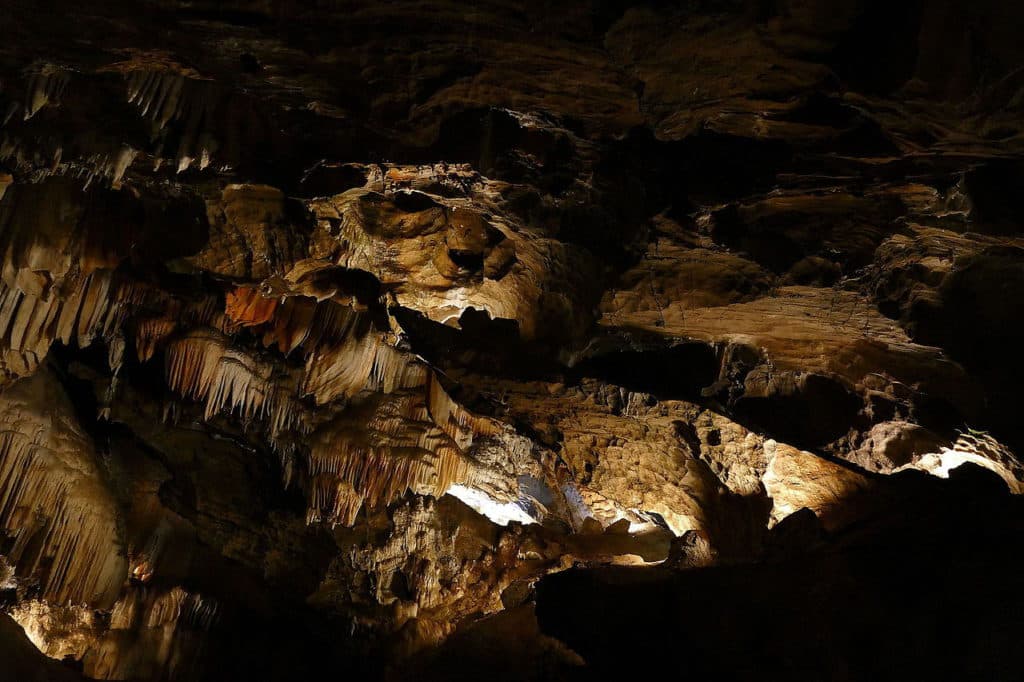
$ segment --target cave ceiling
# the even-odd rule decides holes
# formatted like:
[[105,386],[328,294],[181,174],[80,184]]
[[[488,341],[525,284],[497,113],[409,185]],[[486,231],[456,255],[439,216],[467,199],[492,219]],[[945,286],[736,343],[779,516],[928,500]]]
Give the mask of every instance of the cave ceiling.
[[1024,431],[1019,414],[1024,321],[1024,8],[1001,0],[790,0],[385,2],[257,0],[0,1],[0,680],[627,679],[690,671],[693,679],[1020,679],[1015,649],[1024,632],[1016,547],[1024,540]]

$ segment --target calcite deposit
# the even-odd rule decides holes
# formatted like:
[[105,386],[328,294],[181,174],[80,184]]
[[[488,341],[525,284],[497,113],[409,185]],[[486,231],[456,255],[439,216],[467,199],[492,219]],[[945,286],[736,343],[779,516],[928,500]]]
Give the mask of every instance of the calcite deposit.
[[1024,533],[1024,429],[1019,412],[1024,332],[1024,106],[1024,8],[1007,1],[747,0],[510,2],[113,0],[100,3],[0,1],[0,680],[568,680],[674,678],[755,680],[1018,679],[1024,608],[1016,582]]

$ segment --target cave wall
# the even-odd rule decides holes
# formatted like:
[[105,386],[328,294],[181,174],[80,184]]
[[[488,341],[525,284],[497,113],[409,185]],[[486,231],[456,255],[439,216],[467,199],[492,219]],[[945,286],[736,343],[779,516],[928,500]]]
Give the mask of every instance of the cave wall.
[[[1007,679],[1013,641],[1024,628],[1008,599],[1024,476],[1016,354],[1024,338],[1024,239],[1017,199],[1024,186],[1024,55],[1017,34],[1024,12],[1011,2],[741,1],[527,3],[195,1],[79,3],[0,1],[0,600],[0,638],[10,679],[265,680],[345,674],[373,679],[587,679],[650,670],[682,638],[693,672],[752,680],[761,668],[791,679],[876,679],[930,670],[964,679]],[[938,628],[967,602],[988,638],[969,637],[962,622],[896,651],[870,640]],[[939,580],[946,602],[922,613],[922,578],[937,563],[965,580]],[[949,535],[974,542],[978,556],[943,563]],[[809,627],[822,634],[804,659],[791,640]],[[979,606],[965,589],[970,580],[990,581]],[[891,610],[892,582],[907,587]]]

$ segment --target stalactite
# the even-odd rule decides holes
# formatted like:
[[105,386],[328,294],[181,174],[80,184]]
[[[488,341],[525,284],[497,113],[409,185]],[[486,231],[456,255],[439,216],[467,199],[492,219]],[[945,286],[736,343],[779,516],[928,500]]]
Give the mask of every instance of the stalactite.
[[210,155],[217,145],[207,127],[213,115],[215,104],[208,91],[211,84],[205,81],[188,77],[171,69],[133,69],[127,73],[128,101],[137,107],[141,116],[151,122],[156,133],[162,133],[172,122],[181,127],[178,147],[176,155],[178,173],[185,172],[198,157],[202,168],[209,164]]
[[413,393],[382,398],[370,415],[351,415],[337,420],[313,435],[308,467],[312,482],[308,520],[351,525],[363,502],[373,507],[391,502],[409,490],[421,494],[442,495],[453,483],[466,481],[470,473],[470,463],[456,444],[432,422],[423,395]]
[[99,419],[109,419],[112,405],[116,397],[120,381],[120,372],[123,364],[126,345],[124,337],[119,328],[107,335],[108,366],[111,371],[111,379],[101,401],[99,411]]
[[0,347],[4,352],[4,371],[9,376],[23,376],[33,372],[56,339],[67,345],[75,342],[80,348],[89,346],[97,336],[110,337],[120,328],[129,313],[145,296],[145,288],[132,283],[115,283],[113,274],[109,271],[96,271],[84,278],[81,284],[64,299],[53,295],[42,297],[29,294],[0,282]]
[[305,377],[302,387],[303,394],[313,395],[318,404],[324,404],[340,397],[350,397],[364,390],[378,390],[385,393],[425,385],[428,374],[426,366],[406,354],[386,344],[375,334],[367,334],[361,337],[351,337],[338,344],[322,348],[310,355],[306,365]]
[[47,373],[40,373],[5,390],[0,396],[0,527],[14,540],[8,555],[22,577],[39,580],[44,597],[58,603],[72,602],[110,605],[126,574],[114,501],[102,482],[91,443],[74,425],[71,409],[58,384]]
[[161,342],[170,336],[177,329],[178,325],[176,319],[164,317],[153,317],[137,321],[134,334],[136,354],[140,362],[146,362],[152,358]]
[[[109,180],[111,188],[120,189],[125,174],[137,156],[139,152],[130,146],[123,146],[114,154],[95,155],[89,158],[87,165],[93,169],[89,171],[88,179],[85,184],[86,189],[97,177]],[[54,163],[55,169],[60,160]]]
[[216,601],[176,586],[167,590],[138,586],[128,591],[111,611],[109,632],[89,649],[83,660],[85,673],[92,679],[181,679],[196,675],[203,636],[217,623],[221,609]]
[[288,378],[275,376],[273,365],[259,364],[243,353],[229,351],[221,358],[214,376],[210,393],[207,399],[206,414],[207,420],[223,410],[238,414],[243,422],[264,421],[268,423],[271,435],[276,436],[286,430],[301,430],[305,429],[301,416],[301,410],[294,398],[295,388],[288,389]]
[[476,416],[451,399],[441,384],[437,376],[432,371],[428,381],[428,405],[432,419],[460,448],[465,449],[471,446],[476,436],[492,436],[500,432],[501,428],[497,422]]
[[37,371],[42,361],[41,357],[32,352],[27,352],[5,349],[0,352],[0,386],[6,380],[29,375]]
[[226,338],[211,330],[196,330],[185,337],[172,342],[167,346],[165,371],[168,383],[172,389],[187,397],[198,400],[205,400],[209,394],[217,367],[226,350],[228,343]]
[[196,300],[192,300],[181,305],[180,312],[181,320],[191,326],[199,326],[208,327],[226,333],[237,330],[237,325],[226,316],[218,298],[212,295],[207,295]]
[[298,396],[311,394],[318,405],[381,393],[370,416],[359,404],[346,409],[315,436],[306,462],[309,502],[308,520],[350,524],[364,503],[375,506],[392,501],[408,490],[440,496],[453,483],[467,481],[471,466],[464,453],[476,436],[496,434],[500,429],[489,420],[475,417],[451,399],[426,365],[416,357],[388,345],[380,333],[372,331],[365,316],[337,304],[289,297],[265,316],[262,312],[247,318],[258,293],[248,290],[227,303],[227,318],[265,326],[264,343],[287,353],[302,346],[307,357],[304,374],[298,387],[268,359],[262,360],[232,345],[231,338],[211,329],[194,331],[166,343],[166,377],[171,388],[183,396],[204,403],[207,421],[224,412],[236,415],[244,424],[261,423],[272,437],[271,443],[281,456],[285,486],[293,475],[293,454],[281,436],[287,432],[309,432],[312,422]]
[[391,502],[408,491],[439,496],[455,482],[466,479],[469,469],[467,461],[454,449],[442,449],[437,454],[420,448],[374,448],[354,447],[343,441],[336,444],[331,452],[311,455],[311,465],[314,472],[307,522],[325,522],[351,526],[364,503],[374,507]]
[[31,118],[49,103],[58,103],[64,94],[70,82],[70,78],[66,72],[58,67],[47,65],[37,73],[33,74],[30,78],[27,85],[23,117],[25,121]]
[[264,298],[256,288],[242,286],[227,293],[225,313],[228,318],[242,326],[255,326],[260,325],[272,319],[277,308],[278,302],[277,298]]
[[347,307],[331,302],[318,303],[307,297],[293,296],[287,298],[278,307],[272,323],[268,324],[263,339],[264,345],[271,347],[276,346],[281,353],[289,354],[301,347],[305,357],[322,345],[341,342],[353,336],[366,333],[370,326],[368,316],[362,315]]
[[130,224],[111,229],[109,220],[122,217],[119,212],[125,205],[120,195],[84,193],[81,181],[71,178],[53,178],[15,185],[0,203],[0,259],[3,282],[30,294],[46,297],[52,290],[61,291],[74,287],[85,277],[100,269],[112,270],[123,260],[130,248],[135,228]]
[[[153,357],[159,345],[166,344],[166,378],[173,391],[204,404],[204,416],[208,420],[223,412],[234,414],[245,424],[263,424],[281,456],[286,485],[292,476],[293,462],[287,439],[277,440],[285,432],[307,432],[311,427],[297,396],[311,394],[319,405],[369,392],[396,394],[395,409],[380,411],[365,428],[371,435],[367,445],[338,444],[331,450],[316,450],[309,456],[310,518],[349,524],[364,502],[374,506],[394,499],[408,489],[440,495],[452,482],[465,480],[469,467],[461,451],[472,444],[474,435],[495,432],[489,421],[477,419],[453,402],[423,362],[390,346],[381,334],[372,330],[367,317],[338,304],[291,296],[281,304],[245,286],[230,293],[223,308],[213,295],[184,303],[138,285],[117,284],[109,270],[90,273],[66,298],[30,296],[17,289],[0,286],[0,330],[8,346],[6,359],[10,374],[32,372],[55,339],[84,346],[100,335],[110,340],[111,367],[119,366],[123,353],[119,332],[129,311],[156,300],[171,314],[139,319],[133,327],[136,352],[142,362]],[[240,326],[264,327],[264,342],[287,354],[301,347],[307,359],[300,387],[271,363],[234,348],[227,333]],[[207,326],[168,341],[180,324]],[[414,397],[397,395],[411,390]]]
[[289,354],[301,346],[309,337],[318,308],[315,303],[307,299],[299,298],[288,298],[279,306],[273,322],[264,333],[263,340],[264,345],[271,347],[276,346],[281,353]]
[[306,429],[301,407],[296,400],[294,387],[290,388],[288,377],[276,372],[272,363],[258,361],[238,349],[232,349],[228,338],[212,330],[200,330],[168,343],[166,353],[166,377],[171,388],[184,396],[205,403],[205,418],[210,419],[224,410],[237,415],[246,423],[264,422],[274,437],[288,430],[302,431]]

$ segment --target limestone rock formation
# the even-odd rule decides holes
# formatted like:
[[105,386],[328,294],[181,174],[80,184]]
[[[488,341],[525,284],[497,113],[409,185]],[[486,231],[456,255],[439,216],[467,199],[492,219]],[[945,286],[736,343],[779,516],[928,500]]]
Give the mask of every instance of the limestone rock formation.
[[1018,413],[1024,321],[1024,234],[1018,204],[1024,185],[1024,9],[1000,0],[888,3],[877,0],[696,0],[685,2],[324,2],[169,0],[34,3],[0,0],[0,680],[617,679],[661,675],[666,664],[695,679],[1013,679],[1023,623],[1013,579],[1024,489],[1024,433]]

